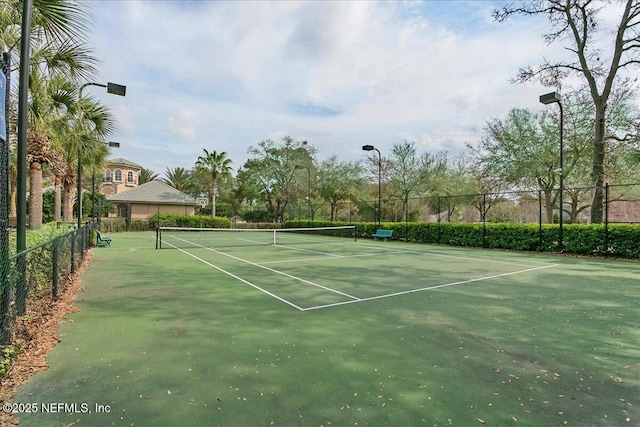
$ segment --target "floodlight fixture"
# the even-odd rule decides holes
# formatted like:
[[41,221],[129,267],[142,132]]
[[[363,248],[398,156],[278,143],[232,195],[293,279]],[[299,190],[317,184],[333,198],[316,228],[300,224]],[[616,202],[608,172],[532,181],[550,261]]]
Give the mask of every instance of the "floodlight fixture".
[[107,85],[107,91],[108,93],[117,95],[121,96],[125,96],[126,94],[126,86],[110,82],[108,82]]
[[543,104],[561,103],[562,99],[561,98],[561,94],[560,94],[556,92],[552,92],[540,96],[539,101]]
[[559,168],[555,170],[559,175],[559,233],[558,237],[559,245],[559,249],[562,253],[564,249],[563,242],[563,192],[564,188],[563,181],[563,126],[563,110],[561,94],[556,92],[552,92],[540,96],[539,98],[540,102],[546,105],[556,103],[558,104],[560,111],[560,139]]

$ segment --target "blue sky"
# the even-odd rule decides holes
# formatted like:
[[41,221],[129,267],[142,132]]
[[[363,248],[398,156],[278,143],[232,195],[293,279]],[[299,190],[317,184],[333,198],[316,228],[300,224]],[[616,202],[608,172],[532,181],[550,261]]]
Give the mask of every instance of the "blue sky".
[[372,143],[386,156],[394,143],[406,140],[415,141],[420,152],[463,152],[466,143],[477,143],[487,120],[504,116],[511,107],[542,109],[538,96],[556,88],[511,84],[520,67],[540,62],[542,58],[563,53],[560,46],[546,46],[540,35],[548,26],[534,18],[497,23],[492,20],[491,11],[505,2],[479,1],[379,2],[353,1],[319,2],[305,1],[251,2],[113,0],[91,3],[94,22],[90,40],[101,63],[99,79],[127,85],[127,97],[108,96],[95,87],[90,91],[113,110],[119,123],[112,139],[122,145],[111,157],[125,157],[162,175],[168,167],[192,167],[203,148],[227,152],[236,171],[248,157],[247,150],[265,139],[279,140],[285,135],[312,143],[320,161],[336,154],[342,160],[356,161],[365,158],[360,146]]

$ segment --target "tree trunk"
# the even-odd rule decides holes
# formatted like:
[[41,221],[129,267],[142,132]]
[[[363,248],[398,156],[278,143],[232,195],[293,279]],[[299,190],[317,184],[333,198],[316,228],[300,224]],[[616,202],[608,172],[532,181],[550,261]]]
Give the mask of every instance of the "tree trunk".
[[55,188],[54,211],[54,219],[56,222],[60,222],[61,218],[61,199],[62,195],[61,186],[61,181],[60,179],[56,177],[55,181],[54,190]]
[[215,219],[216,213],[216,199],[217,187],[217,183],[215,179],[212,183],[211,195],[212,203],[212,219]]
[[17,207],[16,200],[17,192],[15,188],[11,188],[10,193],[10,217],[17,217]]
[[37,230],[42,228],[42,212],[43,206],[42,183],[42,165],[37,162],[32,162],[30,165],[30,184],[29,207],[29,228],[32,230]]
[[543,191],[545,203],[545,210],[547,219],[546,223],[553,223],[553,211],[552,190],[548,189],[543,190]]
[[592,174],[591,172],[592,185],[595,187],[592,200],[591,209],[591,224],[603,223],[603,207],[604,193],[603,189],[604,181],[605,140],[605,120],[606,104],[599,100],[596,104],[596,117],[593,153]]
[[73,183],[65,183],[64,186],[63,209],[63,222],[73,222],[73,200],[75,191]]

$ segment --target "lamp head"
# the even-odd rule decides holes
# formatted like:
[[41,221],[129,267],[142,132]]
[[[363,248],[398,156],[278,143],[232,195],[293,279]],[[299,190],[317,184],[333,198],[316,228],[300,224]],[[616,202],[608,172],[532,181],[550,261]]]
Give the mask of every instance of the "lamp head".
[[374,150],[374,146],[372,145],[364,145],[363,147],[362,145],[362,150],[365,151],[372,151]]
[[539,99],[541,103],[546,104],[556,103],[560,103],[561,101],[561,95],[556,92],[552,92],[547,94],[541,95]]
[[107,92],[111,94],[117,94],[115,95],[125,96],[126,94],[126,87],[125,85],[121,85],[109,82],[107,85]]

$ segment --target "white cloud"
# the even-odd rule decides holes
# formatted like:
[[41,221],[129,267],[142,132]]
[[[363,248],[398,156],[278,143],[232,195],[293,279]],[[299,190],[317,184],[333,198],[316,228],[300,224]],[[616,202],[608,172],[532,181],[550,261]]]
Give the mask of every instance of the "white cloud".
[[520,86],[509,83],[519,67],[537,63],[556,48],[547,47],[538,34],[544,31],[517,21],[498,24],[490,20],[491,2],[244,2],[116,1],[94,3],[96,23],[94,42],[104,78],[128,85],[126,100],[117,102],[119,130],[114,139],[122,143],[119,154],[158,172],[174,166],[191,167],[204,148],[228,152],[236,171],[247,157],[248,147],[268,138],[278,140],[284,135],[307,140],[317,148],[320,160],[336,154],[347,161],[362,158],[361,145],[372,142],[384,152],[403,139],[416,139],[424,149],[457,151],[479,135],[485,122],[515,106],[539,108],[537,97],[542,89],[538,85]]
[[176,136],[181,140],[190,143],[196,142],[197,130],[198,126],[203,123],[203,116],[197,111],[188,109],[180,111],[175,115],[168,118],[167,123],[167,128],[170,133]]

